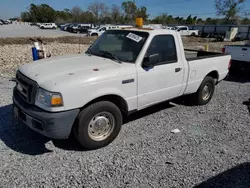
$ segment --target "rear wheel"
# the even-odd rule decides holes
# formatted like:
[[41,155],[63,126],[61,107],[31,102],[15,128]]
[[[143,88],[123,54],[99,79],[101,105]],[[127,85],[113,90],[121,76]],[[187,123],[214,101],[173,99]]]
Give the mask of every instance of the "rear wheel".
[[208,103],[211,100],[214,93],[215,87],[215,81],[212,77],[208,76],[206,77],[205,77],[200,86],[197,92],[191,96],[192,103],[196,105],[204,105]]
[[87,107],[80,112],[77,119],[76,124],[74,128],[74,133],[76,137],[82,146],[87,149],[97,149],[105,146],[111,143],[118,135],[120,131],[122,124],[122,115],[120,109],[114,104],[108,101],[102,101],[93,104]]
[[97,33],[93,33],[93,34],[90,35],[92,36],[98,36],[98,34]]
[[195,33],[191,33],[191,36],[195,36]]

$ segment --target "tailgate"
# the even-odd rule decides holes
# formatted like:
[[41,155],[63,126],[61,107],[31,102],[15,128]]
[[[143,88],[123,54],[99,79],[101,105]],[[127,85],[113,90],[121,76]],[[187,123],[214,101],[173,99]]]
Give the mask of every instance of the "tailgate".
[[232,60],[242,61],[246,61],[250,62],[250,48],[249,46],[245,46],[241,45],[243,46],[225,46],[225,53],[230,54],[232,58]]

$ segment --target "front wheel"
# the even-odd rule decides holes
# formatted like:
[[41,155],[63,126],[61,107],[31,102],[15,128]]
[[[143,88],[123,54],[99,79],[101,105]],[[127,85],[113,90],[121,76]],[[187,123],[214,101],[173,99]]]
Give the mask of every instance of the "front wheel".
[[192,98],[192,103],[196,105],[204,105],[208,103],[211,100],[214,93],[215,87],[215,81],[212,77],[208,76],[206,76],[202,82],[197,92],[191,96]]
[[97,149],[106,146],[112,142],[118,135],[121,129],[122,123],[122,115],[120,109],[114,104],[108,101],[102,101],[93,104],[87,107],[80,112],[77,119],[76,123],[74,127],[74,133],[77,139],[84,148],[89,149]]

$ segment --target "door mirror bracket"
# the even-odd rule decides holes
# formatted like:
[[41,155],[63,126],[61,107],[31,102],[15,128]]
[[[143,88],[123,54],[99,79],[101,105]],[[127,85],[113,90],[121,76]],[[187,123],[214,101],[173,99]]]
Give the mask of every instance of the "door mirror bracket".
[[159,63],[160,58],[158,57],[160,57],[158,53],[154,54],[153,54],[144,58],[143,62],[142,66],[143,64],[143,67],[148,68],[152,68],[158,63]]

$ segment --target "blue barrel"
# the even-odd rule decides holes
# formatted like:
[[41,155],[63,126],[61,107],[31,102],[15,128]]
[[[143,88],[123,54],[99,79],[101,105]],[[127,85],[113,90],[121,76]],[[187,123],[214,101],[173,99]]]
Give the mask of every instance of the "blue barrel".
[[39,59],[38,52],[36,48],[34,47],[32,47],[32,53],[33,61],[35,61]]

